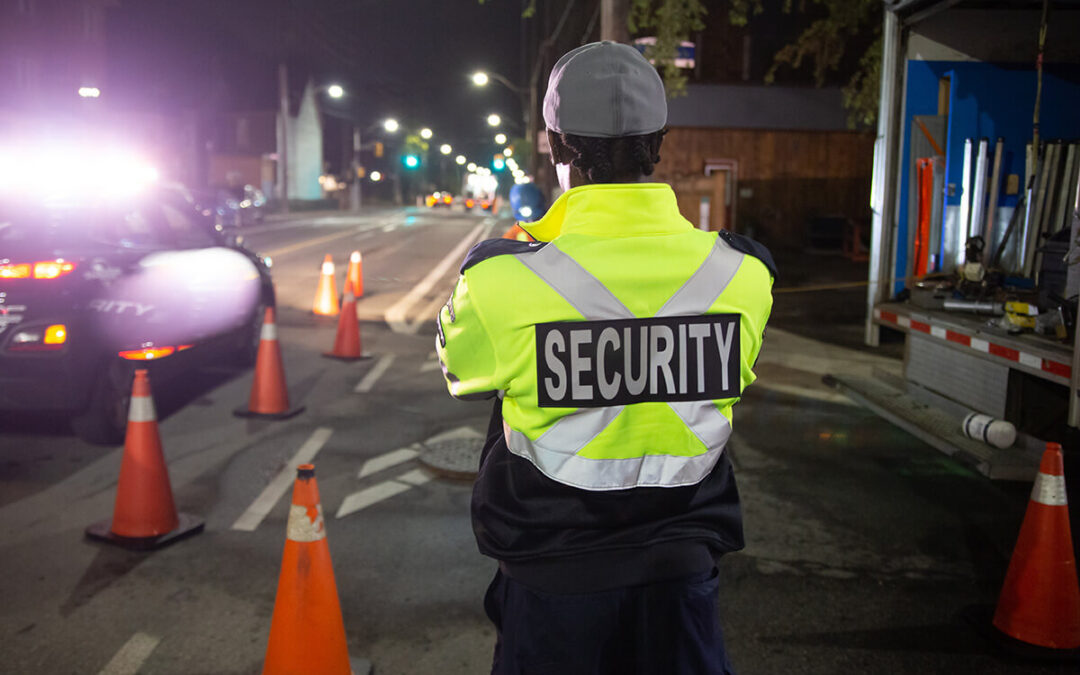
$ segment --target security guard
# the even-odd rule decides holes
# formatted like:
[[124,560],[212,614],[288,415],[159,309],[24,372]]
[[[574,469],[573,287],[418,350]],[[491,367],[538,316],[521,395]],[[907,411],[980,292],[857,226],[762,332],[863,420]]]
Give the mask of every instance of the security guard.
[[766,248],[735,234],[698,231],[680,215],[672,189],[665,184],[642,182],[656,164],[668,112],[663,85],[655,69],[633,47],[601,41],[564,54],[551,73],[543,110],[554,164],[565,191],[541,220],[522,225],[537,241],[490,240],[476,245],[465,259],[454,293],[438,316],[437,348],[451,395],[463,399],[496,398],[472,501],[473,526],[481,552],[500,563],[484,602],[498,633],[492,673],[695,675],[731,672],[718,622],[716,559],[743,546],[740,501],[725,448],[732,429],[732,408],[751,381],[770,308],[774,265]]

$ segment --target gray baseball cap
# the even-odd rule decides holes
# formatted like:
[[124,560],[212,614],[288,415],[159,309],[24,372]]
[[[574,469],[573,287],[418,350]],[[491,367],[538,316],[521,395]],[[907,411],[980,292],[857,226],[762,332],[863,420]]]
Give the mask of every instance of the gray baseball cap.
[[583,45],[563,55],[552,69],[543,106],[543,115],[547,127],[553,131],[581,136],[606,138],[647,134],[661,130],[667,122],[667,103],[663,83],[655,68],[635,48],[624,44],[604,41]]

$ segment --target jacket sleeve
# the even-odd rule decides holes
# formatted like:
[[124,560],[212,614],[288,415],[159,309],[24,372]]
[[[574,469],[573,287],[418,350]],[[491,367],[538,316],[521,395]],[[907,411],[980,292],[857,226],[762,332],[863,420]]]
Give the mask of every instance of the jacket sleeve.
[[496,353],[475,298],[469,292],[467,275],[462,273],[450,298],[440,311],[437,318],[436,350],[450,394],[456,398],[466,400],[493,398],[502,387],[496,380],[498,368]]

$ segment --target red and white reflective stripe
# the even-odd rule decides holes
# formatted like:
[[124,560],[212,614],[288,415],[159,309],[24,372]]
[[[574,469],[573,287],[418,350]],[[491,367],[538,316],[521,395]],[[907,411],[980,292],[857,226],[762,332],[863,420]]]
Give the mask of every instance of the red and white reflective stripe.
[[156,416],[152,398],[145,396],[133,396],[130,401],[128,422],[151,422],[156,421]]
[[305,506],[292,504],[288,518],[286,538],[291,541],[302,543],[308,543],[325,539],[326,535],[323,512],[320,504],[315,507],[315,513],[311,514],[311,509]]
[[266,341],[276,341],[277,339],[276,323],[263,323],[261,330],[261,340]]
[[1052,475],[1040,472],[1035,479],[1031,496],[1031,501],[1048,506],[1067,506],[1066,486],[1064,476]]
[[1031,369],[1038,370],[1066,380],[1070,379],[1072,370],[1069,364],[1044,358],[1006,346],[993,343],[973,336],[925,323],[916,319],[875,308],[874,315],[877,320],[927,334],[933,337],[1020,364]]

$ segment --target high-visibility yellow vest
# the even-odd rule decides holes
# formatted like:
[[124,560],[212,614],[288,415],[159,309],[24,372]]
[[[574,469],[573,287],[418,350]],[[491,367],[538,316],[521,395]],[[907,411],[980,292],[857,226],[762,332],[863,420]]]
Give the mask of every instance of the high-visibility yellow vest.
[[505,440],[511,452],[529,460],[543,474],[564,484],[590,490],[613,490],[647,486],[674,487],[698,483],[713,469],[731,433],[732,406],[755,377],[753,371],[772,303],[772,259],[764,248],[734,234],[698,231],[679,214],[673,191],[662,183],[589,185],[566,191],[541,220],[523,226],[539,242],[531,243],[497,240],[480,244],[468,256],[453,294],[438,316],[437,350],[451,394],[462,399],[501,396]]

